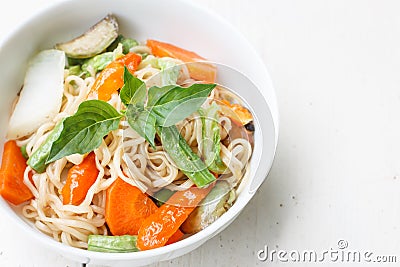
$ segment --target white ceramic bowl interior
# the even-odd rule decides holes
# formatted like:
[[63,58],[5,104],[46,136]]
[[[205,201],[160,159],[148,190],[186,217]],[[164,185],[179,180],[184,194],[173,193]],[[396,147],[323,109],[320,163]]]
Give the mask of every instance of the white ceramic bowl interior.
[[[0,75],[2,83],[0,90],[0,156],[3,148],[11,105],[21,87],[29,58],[40,50],[53,47],[55,43],[67,40],[80,34],[94,23],[110,12],[116,15],[120,25],[120,32],[127,36],[143,41],[149,38],[165,41],[193,51],[215,62],[223,64],[230,67],[219,67],[218,82],[230,88],[240,95],[249,105],[255,117],[255,147],[250,165],[250,178],[231,209],[206,229],[180,242],[157,249],[135,253],[117,254],[98,253],[66,246],[41,233],[19,215],[19,210],[0,198],[0,208],[7,217],[14,220],[27,234],[54,252],[82,263],[102,264],[116,266],[140,266],[178,257],[195,249],[227,227],[239,214],[253,196],[257,189],[265,179],[273,161],[278,138],[278,111],[274,90],[265,66],[249,43],[231,26],[215,14],[185,1],[177,0],[84,0],[57,1],[51,6],[34,14],[19,26],[0,43]],[[244,74],[239,76],[237,70]]]

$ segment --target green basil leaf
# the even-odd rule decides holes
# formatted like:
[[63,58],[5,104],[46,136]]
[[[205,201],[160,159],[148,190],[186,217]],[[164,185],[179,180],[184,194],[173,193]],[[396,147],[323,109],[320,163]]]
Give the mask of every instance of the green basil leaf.
[[81,103],[76,113],[72,116],[65,119],[63,123],[63,128],[57,140],[53,142],[46,164],[50,163],[63,157],[78,153],[80,154],[84,154],[92,151],[100,146],[103,138],[111,131],[118,129],[119,122],[123,115],[121,114],[113,107],[109,104],[103,101],[97,100],[89,100]]
[[146,94],[147,92],[145,83],[139,79],[132,75],[126,67],[124,67],[124,84],[122,88],[121,87],[120,95],[121,101],[127,106],[130,104],[143,108],[144,107],[144,103],[146,99]]
[[156,147],[154,142],[156,131],[156,119],[154,115],[149,111],[138,107],[134,105],[129,105],[126,112],[126,117],[131,128],[135,130],[137,133],[148,141],[152,147]]
[[166,85],[168,86],[161,87],[153,86],[150,88],[149,89],[148,94],[148,98],[147,107],[151,107],[157,104],[158,101],[171,90],[174,88],[179,87],[176,85]]
[[153,87],[149,89],[148,96],[149,94],[148,108],[155,116],[157,120],[157,125],[165,127],[169,127],[186,118],[199,109],[213,89],[216,87],[216,84],[194,84],[189,87],[185,88],[178,86],[166,86],[161,88]]

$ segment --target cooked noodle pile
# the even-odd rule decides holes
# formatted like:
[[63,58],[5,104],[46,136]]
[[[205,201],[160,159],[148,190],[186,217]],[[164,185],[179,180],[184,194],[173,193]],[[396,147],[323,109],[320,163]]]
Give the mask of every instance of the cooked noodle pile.
[[[83,155],[72,155],[54,162],[49,165],[44,173],[40,174],[36,173],[32,175],[32,169],[28,166],[24,175],[24,181],[34,195],[34,199],[24,206],[22,211],[24,216],[34,222],[36,227],[56,240],[71,246],[81,248],[87,248],[87,239],[89,234],[109,234],[105,224],[105,211],[106,189],[119,177],[129,184],[133,185],[150,194],[164,187],[173,190],[185,190],[194,184],[176,167],[161,145],[157,145],[155,149],[132,129],[125,120],[121,120],[119,129],[112,132],[104,139],[100,147],[94,150],[96,157],[96,162],[99,173],[97,179],[88,192],[84,201],[79,205],[64,205],[60,193],[63,187],[68,169],[75,164],[79,164],[83,159]],[[42,125],[37,132],[22,140],[16,141],[20,147],[26,145],[26,149],[29,156],[42,144],[56,124],[66,117],[73,115],[77,110],[80,103],[86,100],[87,96],[94,81],[94,77],[83,79],[77,76],[70,75],[66,69],[64,85],[64,98],[61,110],[52,122]],[[218,179],[224,179],[230,183],[232,188],[236,188],[247,170],[247,165],[251,156],[252,150],[250,142],[244,138],[237,138],[230,140],[228,133],[232,127],[232,122],[230,118],[222,114],[220,118],[221,132],[221,157],[227,168],[226,172]],[[195,113],[177,125],[183,137],[195,152],[201,151],[202,123],[199,114]],[[134,75],[146,82],[147,86],[159,84],[158,74],[160,70],[148,64],[141,64]],[[186,67],[182,64],[178,82],[181,86],[187,86],[195,82],[190,78]],[[202,107],[206,107],[223,95],[225,89],[217,88]],[[109,103],[119,111],[124,108],[118,95],[114,95]],[[150,52],[146,46],[137,46],[133,52]]]

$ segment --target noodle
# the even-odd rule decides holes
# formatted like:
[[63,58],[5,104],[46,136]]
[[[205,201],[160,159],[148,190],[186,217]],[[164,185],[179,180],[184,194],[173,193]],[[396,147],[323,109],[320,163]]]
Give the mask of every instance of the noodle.
[[[122,119],[118,129],[109,133],[98,148],[94,150],[96,157],[96,165],[99,173],[94,183],[89,189],[83,202],[78,205],[63,205],[61,190],[64,185],[67,172],[72,165],[81,163],[84,155],[72,155],[58,160],[48,165],[45,172],[40,174],[35,173],[30,180],[31,168],[27,167],[24,174],[24,182],[33,194],[35,198],[21,208],[23,216],[33,222],[37,229],[63,243],[77,248],[87,248],[88,235],[93,234],[110,235],[105,224],[106,189],[119,177],[129,184],[136,186],[144,192],[151,194],[163,188],[167,188],[171,190],[185,190],[194,185],[175,165],[168,154],[164,151],[162,146],[152,147]],[[41,125],[37,131],[29,136],[17,140],[18,146],[26,146],[26,151],[29,156],[45,141],[57,123],[76,112],[79,106],[87,97],[95,79],[94,77],[83,78],[72,75],[66,70],[64,80],[64,96],[60,112],[51,122]],[[221,141],[221,157],[227,169],[220,179],[226,180],[234,189],[239,183],[248,170],[247,165],[253,151],[248,139],[237,138],[230,141],[229,145],[224,145]],[[194,152],[201,156],[202,146],[202,121],[198,113],[194,114],[177,124],[180,133]],[[142,63],[134,75],[145,81],[147,86],[160,85],[160,69],[156,68],[149,63]],[[190,78],[187,66],[182,63],[177,84],[184,86],[189,86],[197,81]],[[221,114],[219,121],[221,129],[221,140],[226,140],[232,127],[231,119]],[[203,106],[208,107],[216,99],[226,97],[233,98],[233,93],[215,89]],[[114,94],[108,103],[118,110],[125,108],[118,95]],[[131,51],[141,53],[151,53],[150,49],[146,46],[136,46]],[[149,62],[155,56],[149,55]],[[176,60],[179,65],[183,62]]]

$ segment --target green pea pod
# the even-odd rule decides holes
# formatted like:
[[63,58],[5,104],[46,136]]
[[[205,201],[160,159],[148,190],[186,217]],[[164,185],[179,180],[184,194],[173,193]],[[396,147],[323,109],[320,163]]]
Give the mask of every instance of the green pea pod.
[[24,158],[27,159],[29,158],[28,154],[26,150],[26,145],[22,145],[24,146],[20,147],[21,152]]
[[168,200],[175,192],[165,188],[162,189],[156,192],[153,196],[153,197],[156,201],[155,202],[158,207],[162,206],[162,205],[168,201]]
[[89,235],[88,240],[88,250],[91,251],[101,252],[118,253],[136,252],[140,250],[136,247],[137,240],[137,236],[126,235],[118,236],[91,235]]
[[32,154],[27,163],[34,170],[39,173],[43,173],[46,169],[46,161],[50,153],[51,148],[54,141],[56,141],[59,137],[63,129],[63,123],[64,119],[56,125],[52,131],[38,149]]
[[207,165],[208,169],[215,173],[221,174],[227,169],[221,158],[220,153],[221,149],[220,144],[221,139],[220,134],[220,129],[218,123],[219,117],[218,113],[219,107],[214,101],[208,108],[198,110],[201,116],[202,126],[202,155],[204,158],[205,164]]
[[203,187],[215,181],[216,179],[212,173],[211,174],[207,167],[197,154],[195,154],[185,140],[180,134],[176,126],[174,125],[167,127],[157,127],[157,132],[161,139],[162,144],[164,149],[168,154],[174,162],[179,169],[198,187]]

